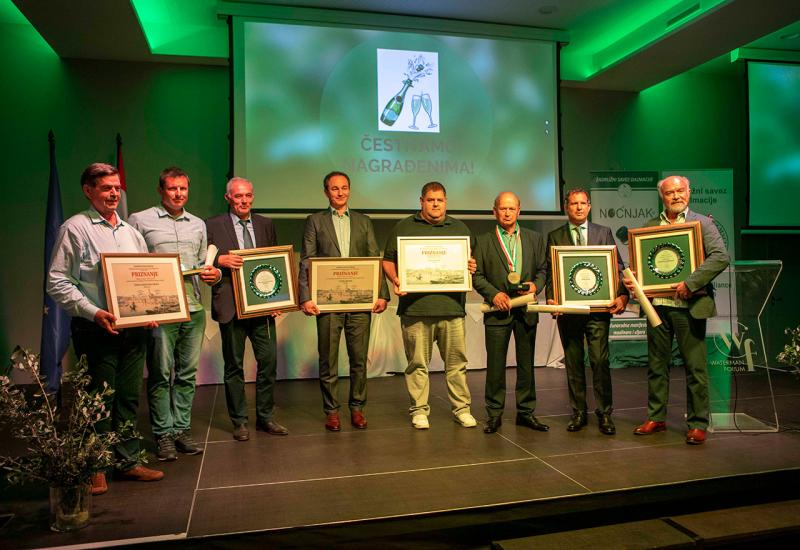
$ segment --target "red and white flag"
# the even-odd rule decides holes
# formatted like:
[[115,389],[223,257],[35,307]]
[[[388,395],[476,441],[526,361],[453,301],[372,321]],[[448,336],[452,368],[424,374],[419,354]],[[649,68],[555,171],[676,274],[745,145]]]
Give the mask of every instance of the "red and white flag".
[[121,195],[117,210],[117,214],[124,220],[126,220],[128,216],[127,199],[127,189],[123,162],[122,149],[122,142],[121,135],[118,133],[116,137],[116,166],[119,172],[119,176],[121,185]]

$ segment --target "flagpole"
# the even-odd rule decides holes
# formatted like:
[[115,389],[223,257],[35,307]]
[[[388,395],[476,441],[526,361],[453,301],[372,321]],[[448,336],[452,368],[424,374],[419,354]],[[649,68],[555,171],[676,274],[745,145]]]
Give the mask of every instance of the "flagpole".
[[47,277],[53,249],[56,243],[60,227],[63,222],[63,214],[59,181],[56,162],[54,133],[51,129],[48,134],[50,170],[48,189],[44,241],[43,313],[41,330],[40,351],[40,369],[46,380],[46,391],[51,394],[57,393],[60,389],[61,363],[69,343],[69,315],[46,293]]
[[117,215],[126,221],[128,216],[127,199],[127,188],[122,153],[122,139],[120,133],[116,133],[116,166],[118,171],[122,190],[120,200],[117,209]]

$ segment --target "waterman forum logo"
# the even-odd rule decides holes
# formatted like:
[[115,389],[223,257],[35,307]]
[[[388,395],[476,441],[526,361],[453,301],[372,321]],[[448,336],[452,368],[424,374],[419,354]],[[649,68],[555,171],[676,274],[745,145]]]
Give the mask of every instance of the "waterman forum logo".
[[378,130],[429,133],[439,133],[439,93],[438,52],[377,49],[377,74]]
[[754,340],[748,337],[749,330],[747,326],[741,323],[737,323],[737,329],[729,334],[723,332],[714,336],[713,341],[716,349],[725,359],[719,362],[728,372],[751,372],[755,371],[755,358],[757,354]]

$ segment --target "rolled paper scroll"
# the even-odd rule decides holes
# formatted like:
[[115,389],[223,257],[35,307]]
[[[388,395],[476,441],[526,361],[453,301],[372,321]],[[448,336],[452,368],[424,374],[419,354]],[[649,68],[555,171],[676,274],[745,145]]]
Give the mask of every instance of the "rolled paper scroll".
[[573,314],[583,314],[587,315],[590,314],[591,310],[590,306],[586,305],[566,305],[544,304],[533,303],[528,305],[528,311],[531,312],[552,313]]
[[207,248],[206,260],[204,266],[214,266],[214,261],[218,252],[218,248],[214,244],[210,244]]
[[[515,308],[525,306],[534,301],[537,297],[533,294],[525,294],[510,299],[512,309]],[[485,303],[481,305],[481,312],[486,313],[500,311],[499,309],[495,307]]]
[[634,276],[630,268],[626,268],[623,272],[624,277],[629,279],[633,282],[634,288],[634,293],[638,301],[648,320],[653,327],[656,327],[662,324],[662,322],[655,309],[645,294],[641,286]]

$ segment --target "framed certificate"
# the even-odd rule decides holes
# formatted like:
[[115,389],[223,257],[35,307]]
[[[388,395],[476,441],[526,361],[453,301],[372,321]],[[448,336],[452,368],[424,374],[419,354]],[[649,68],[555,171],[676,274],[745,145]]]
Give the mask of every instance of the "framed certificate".
[[591,311],[606,312],[610,309],[617,295],[618,282],[617,259],[617,251],[615,245],[604,245],[600,246],[551,246],[551,259],[554,299],[559,306],[589,306]]
[[243,268],[232,270],[233,287],[238,319],[260,316],[276,311],[298,310],[297,278],[293,247],[289,245],[239,250],[232,250],[228,253],[243,256]]
[[344,312],[371,311],[378,297],[382,274],[380,257],[355,257],[351,258],[327,257],[326,258],[310,258],[309,273],[311,298],[316,304],[320,312]]
[[115,328],[125,328],[142,326],[154,321],[163,324],[189,321],[190,317],[183,277],[181,271],[180,258],[179,254],[101,253],[101,261],[108,311],[116,317]]
[[629,252],[631,267],[639,283],[647,296],[654,297],[672,296],[675,292],[674,285],[684,281],[704,260],[704,254],[700,222],[695,221],[687,223],[648,227],[629,230]]
[[401,292],[465,292],[471,290],[471,278],[468,269],[468,261],[470,257],[470,236],[441,237],[397,237],[399,288]]

